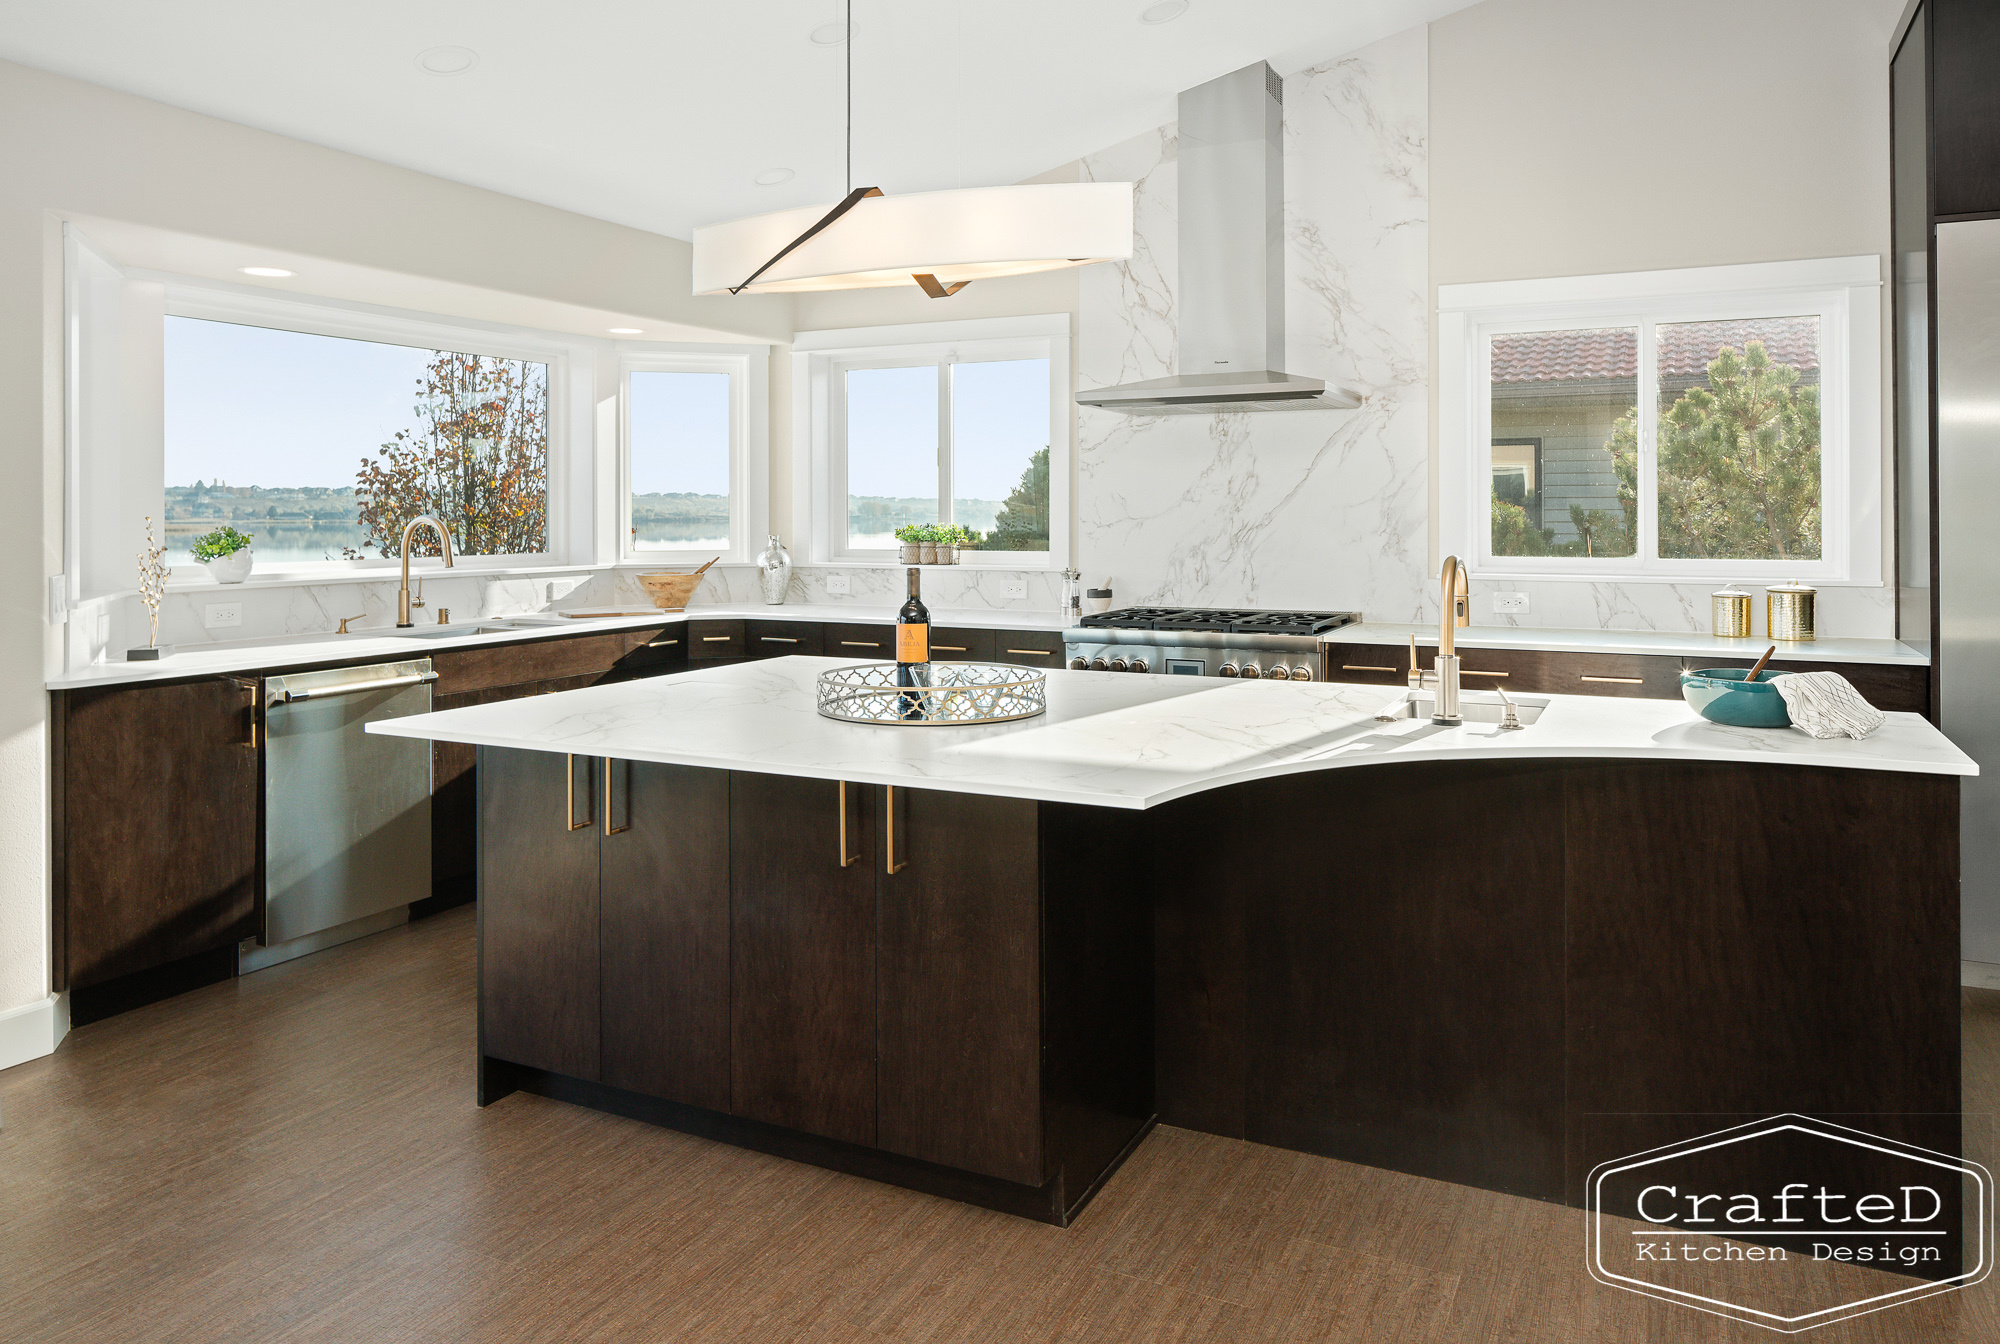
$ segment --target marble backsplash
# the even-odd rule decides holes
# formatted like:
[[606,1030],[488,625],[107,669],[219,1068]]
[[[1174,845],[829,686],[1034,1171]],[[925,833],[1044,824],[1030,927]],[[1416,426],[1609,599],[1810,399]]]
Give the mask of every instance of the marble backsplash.
[[[355,617],[351,630],[381,629],[394,626],[398,584],[394,581],[263,584],[254,582],[238,585],[191,586],[170,591],[161,606],[160,642],[183,647],[332,632],[343,617]],[[578,571],[486,577],[426,572],[421,587],[426,606],[413,614],[418,622],[433,623],[444,610],[457,622],[539,611],[613,607],[652,608],[634,569]],[[962,567],[926,570],[925,601],[942,608],[1055,611],[1060,601],[1061,577],[1051,572]],[[73,666],[123,658],[124,650],[148,642],[147,614],[135,596],[85,604],[71,614],[68,662]],[[881,607],[900,603],[905,589],[903,569],[806,567],[793,571],[787,603]],[[755,566],[717,566],[704,577],[691,605],[761,603],[762,595]],[[241,607],[241,625],[209,629],[205,621],[208,606],[231,603]],[[849,591],[843,595],[829,593],[826,581],[837,574],[847,578]],[[551,584],[576,583],[563,597],[551,597]],[[1010,580],[1024,584],[1024,597],[1006,596]]]

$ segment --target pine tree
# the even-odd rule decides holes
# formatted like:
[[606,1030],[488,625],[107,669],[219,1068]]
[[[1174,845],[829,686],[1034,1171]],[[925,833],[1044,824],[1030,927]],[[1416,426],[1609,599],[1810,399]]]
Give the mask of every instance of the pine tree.
[[983,544],[986,549],[1005,551],[1047,551],[1049,542],[1050,451],[1046,446],[1034,453],[1020,481],[996,515],[994,529]]

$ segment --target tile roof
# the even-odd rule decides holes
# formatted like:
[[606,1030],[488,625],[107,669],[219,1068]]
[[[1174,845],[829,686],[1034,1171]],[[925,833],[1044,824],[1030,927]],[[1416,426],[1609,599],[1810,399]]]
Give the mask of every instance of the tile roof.
[[[1635,377],[1637,364],[1637,333],[1632,327],[1507,334],[1492,339],[1492,381],[1505,384],[1625,378]],[[1741,350],[1748,340],[1762,340],[1772,358],[1807,372],[1818,370],[1818,317],[1802,317],[1661,324],[1658,328],[1660,345],[1660,376],[1671,379],[1700,379],[1719,348],[1725,345]]]

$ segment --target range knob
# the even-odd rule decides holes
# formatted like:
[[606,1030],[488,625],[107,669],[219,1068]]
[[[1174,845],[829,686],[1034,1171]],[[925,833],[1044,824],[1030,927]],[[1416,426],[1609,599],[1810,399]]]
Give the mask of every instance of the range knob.
[[1136,658],[1130,661],[1129,671],[1136,673],[1145,673],[1149,671],[1149,665],[1146,659],[1140,658]]
[[1080,656],[1070,659],[1068,666],[1072,670],[1084,670],[1088,668],[1088,660]]
[[1290,676],[1293,681],[1305,682],[1313,680],[1313,674],[1309,666],[1303,665],[1292,667]]
[[1099,656],[1091,660],[1089,664],[1090,670],[1094,670],[1103,671],[1108,669],[1108,664],[1105,658]]
[[1126,659],[1122,657],[1112,659],[1108,667],[1110,671],[1123,673],[1128,670],[1128,663]]
[[1277,664],[1264,674],[1267,679],[1280,680],[1288,680],[1290,675],[1290,670],[1285,664]]
[[1225,661],[1218,670],[1220,676],[1232,678],[1239,676],[1239,669],[1235,663]]
[[1238,675],[1245,679],[1256,679],[1262,676],[1260,665],[1254,661],[1248,661],[1239,666]]

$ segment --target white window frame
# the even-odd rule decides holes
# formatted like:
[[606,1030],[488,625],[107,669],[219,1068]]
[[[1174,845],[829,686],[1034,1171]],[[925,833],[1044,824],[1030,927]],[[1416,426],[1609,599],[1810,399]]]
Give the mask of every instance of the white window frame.
[[640,566],[697,564],[716,557],[714,550],[635,549],[632,539],[631,377],[633,372],[671,372],[726,373],[729,378],[729,547],[720,555],[720,563],[750,563],[761,550],[768,532],[768,345],[620,343],[617,347],[619,366],[616,490],[617,554],[621,565]]
[[807,451],[794,453],[795,532],[809,538],[811,560],[817,563],[861,566],[897,564],[894,548],[852,548],[847,537],[845,373],[857,369],[936,364],[939,370],[939,488],[942,498],[954,498],[949,370],[951,364],[1046,358],[1049,364],[1050,538],[1049,551],[960,551],[962,566],[1008,569],[1062,569],[1070,566],[1074,459],[1069,314],[1038,315],[800,333],[793,344],[794,420]]
[[[456,567],[475,573],[507,573],[594,565],[588,516],[592,464],[590,410],[594,396],[596,353],[604,344],[532,329],[425,315],[331,299],[285,295],[189,280],[183,277],[134,270],[133,276],[165,282],[165,315],[541,363],[548,368],[548,549],[542,553],[455,557]],[[269,581],[304,578],[368,578],[399,572],[400,561],[372,555],[363,559],[259,563],[255,579]],[[175,565],[168,587],[213,583],[200,565]]]
[[[1833,587],[1882,585],[1883,483],[1880,258],[1867,256],[1553,279],[1438,286],[1439,551],[1467,557],[1476,575],[1514,579],[1681,583],[1794,577]],[[1820,317],[1822,556],[1818,561],[1658,558],[1656,496],[1658,390],[1654,328],[1660,323],[1808,315]],[[1638,554],[1626,558],[1497,556],[1492,553],[1490,515],[1492,433],[1491,338],[1525,331],[1637,326],[1640,340],[1637,391],[1640,413]]]

